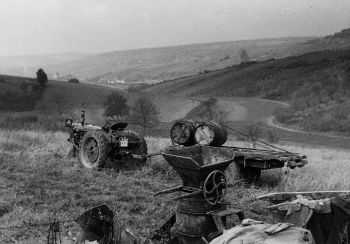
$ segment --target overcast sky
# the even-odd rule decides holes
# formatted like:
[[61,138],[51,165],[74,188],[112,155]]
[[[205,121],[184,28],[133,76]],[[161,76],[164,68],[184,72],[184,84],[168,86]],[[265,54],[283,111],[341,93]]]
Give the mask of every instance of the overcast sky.
[[325,35],[350,27],[350,0],[0,0],[0,56],[28,54],[74,52],[103,52],[108,51],[195,43],[276,37]]

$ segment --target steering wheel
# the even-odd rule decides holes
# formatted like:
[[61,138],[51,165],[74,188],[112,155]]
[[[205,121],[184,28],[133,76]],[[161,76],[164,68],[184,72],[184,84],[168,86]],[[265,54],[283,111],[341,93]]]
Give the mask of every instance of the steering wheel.
[[105,131],[109,130],[109,128],[116,120],[117,119],[113,116],[108,116],[105,118],[105,122],[106,122],[102,127]]
[[222,171],[216,170],[215,170],[209,174],[205,180],[203,187],[203,192],[205,200],[211,205],[215,205],[220,201],[222,200],[226,193],[226,179],[225,175]]

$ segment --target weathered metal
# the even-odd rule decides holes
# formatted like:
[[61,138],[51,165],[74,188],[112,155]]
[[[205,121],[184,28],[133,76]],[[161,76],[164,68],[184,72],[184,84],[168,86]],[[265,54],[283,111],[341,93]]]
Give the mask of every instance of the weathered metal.
[[191,146],[196,144],[195,137],[195,128],[196,130],[195,124],[193,121],[185,120],[180,120],[175,122],[171,129],[170,133],[170,137],[173,145]]
[[80,123],[75,123],[70,119],[66,119],[66,126],[71,128],[70,136],[68,140],[73,146],[73,156],[76,156],[77,153],[82,164],[86,167],[91,168],[103,167],[108,160],[120,167],[133,167],[143,165],[147,159],[147,145],[145,139],[135,132],[129,130],[125,130],[128,124],[120,122],[118,123],[112,123],[108,122],[102,127],[92,125],[85,122],[85,111],[82,109],[81,119]]
[[226,227],[226,218],[228,215],[237,214],[243,219],[243,211],[228,208],[226,203],[223,200],[226,190],[226,179],[223,172],[233,160],[205,161],[198,153],[198,147],[191,147],[183,148],[173,147],[163,152],[162,155],[181,177],[183,184],[180,186],[172,188],[156,193],[156,195],[165,194],[176,192],[181,192],[185,193],[175,198],[177,201],[177,209],[175,214],[174,231],[170,243],[189,244],[187,243],[201,244],[205,243],[220,235]]
[[208,122],[200,122],[188,120],[177,120],[173,125],[171,129],[170,135],[173,145],[192,146],[196,144],[202,145],[219,146],[223,145],[227,140],[228,135],[227,130],[223,126],[218,123],[212,121]]
[[216,212],[222,210],[225,206],[221,204],[214,204],[216,205],[209,204],[203,195],[199,195],[199,196],[186,199],[182,199],[178,201],[177,209],[176,214],[176,222],[174,226],[177,235],[178,243],[203,243],[202,237],[209,241],[221,233],[219,232],[214,220],[210,212]]
[[198,172],[202,165],[207,165],[200,170],[213,170],[213,166],[219,170],[224,171],[230,163],[236,164],[236,169],[240,175],[240,177],[245,179],[248,182],[252,182],[258,179],[262,170],[286,167],[293,168],[298,167],[302,167],[307,163],[306,156],[295,153],[275,151],[271,150],[264,150],[247,148],[229,147],[222,146],[218,147],[196,145],[189,147],[171,147],[164,149],[162,155],[168,162],[177,171],[184,182],[188,181],[188,177],[192,178],[192,182],[193,186],[198,187],[200,181],[204,180],[203,177],[199,177]]
[[224,144],[227,140],[227,132],[225,128],[219,124],[215,122],[211,121],[212,122],[202,122],[198,125],[197,126],[195,132],[195,140],[197,144],[201,145],[220,146]]
[[[91,242],[96,241],[100,244],[140,244],[144,243],[141,238],[120,223],[114,214],[114,213],[107,205],[103,204],[95,207],[87,211],[78,217],[76,221],[80,226],[82,231],[78,235],[76,239],[75,244],[82,244]],[[151,241],[146,243],[151,244]]]

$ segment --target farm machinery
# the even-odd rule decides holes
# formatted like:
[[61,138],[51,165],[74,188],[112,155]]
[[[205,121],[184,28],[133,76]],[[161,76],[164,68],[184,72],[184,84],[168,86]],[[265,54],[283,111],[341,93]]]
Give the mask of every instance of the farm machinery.
[[[256,181],[260,176],[262,170],[281,168],[288,168],[293,169],[297,167],[302,167],[308,163],[306,156],[291,152],[251,137],[244,134],[229,127],[213,122],[203,122],[185,121],[181,120],[174,123],[170,135],[173,146],[166,149],[163,153],[165,156],[168,152],[178,155],[186,155],[190,156],[197,155],[196,157],[202,157],[213,162],[218,162],[224,160],[232,160],[230,167],[235,178],[234,180],[243,179],[249,183]],[[255,144],[260,145],[263,149],[237,147],[223,145],[227,140],[229,131],[236,134],[247,137],[248,141],[254,141]]]
[[[230,183],[225,174],[226,169],[231,165],[236,165],[238,170],[245,180],[256,180],[261,170],[274,168],[285,167],[295,168],[304,166],[307,162],[305,156],[285,151],[265,150],[231,147],[222,147],[227,138],[227,131],[217,123],[197,123],[186,121],[175,122],[171,130],[171,138],[173,145],[163,149],[160,153],[181,178],[183,184],[157,192],[153,196],[177,193],[173,198],[177,203],[176,211],[146,240],[142,240],[128,229],[122,227],[113,212],[105,205],[98,206],[81,215],[77,221],[80,225],[84,233],[89,233],[93,236],[89,241],[96,240],[100,243],[143,243],[198,244],[221,243],[216,241],[239,221],[244,221],[244,212],[240,209],[234,208],[225,198],[228,187],[235,184],[241,180]],[[281,225],[267,225],[266,230],[271,232],[265,235],[280,241],[287,232],[291,237],[295,236],[295,242],[286,242],[295,244],[304,243],[311,243],[312,235],[305,229]]]
[[107,162],[112,164],[112,166],[125,167],[132,168],[144,165],[147,159],[147,145],[145,139],[132,130],[125,130],[128,124],[123,122],[116,122],[112,119],[106,120],[106,124],[101,127],[94,125],[85,122],[85,112],[84,107],[81,112],[81,122],[75,122],[71,119],[66,119],[65,126],[71,128],[68,141],[72,144],[72,157],[78,156],[81,163],[87,168],[99,168],[104,166]]

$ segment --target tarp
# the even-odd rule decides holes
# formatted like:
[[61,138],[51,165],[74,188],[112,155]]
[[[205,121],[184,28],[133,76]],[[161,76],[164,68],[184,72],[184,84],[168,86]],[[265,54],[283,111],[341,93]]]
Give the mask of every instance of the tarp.
[[315,212],[311,218],[307,225],[307,229],[311,231],[317,244],[346,244],[350,243],[350,199],[339,198],[331,199],[331,213],[321,213]]
[[350,199],[338,197],[334,198],[317,200],[307,199],[301,196],[297,196],[298,198],[293,201],[279,204],[269,207],[272,213],[273,219],[271,220],[277,222],[281,221],[305,228],[310,230],[317,244],[346,244],[350,243]]
[[[209,243],[212,244],[240,244],[244,243],[255,244],[315,244],[311,234],[308,230],[290,225],[286,225],[284,229],[279,227],[286,224],[273,224],[261,223],[259,224],[254,224],[250,226],[238,226],[234,227],[229,230],[225,231],[224,234],[216,238]],[[270,231],[275,230],[277,231]]]

